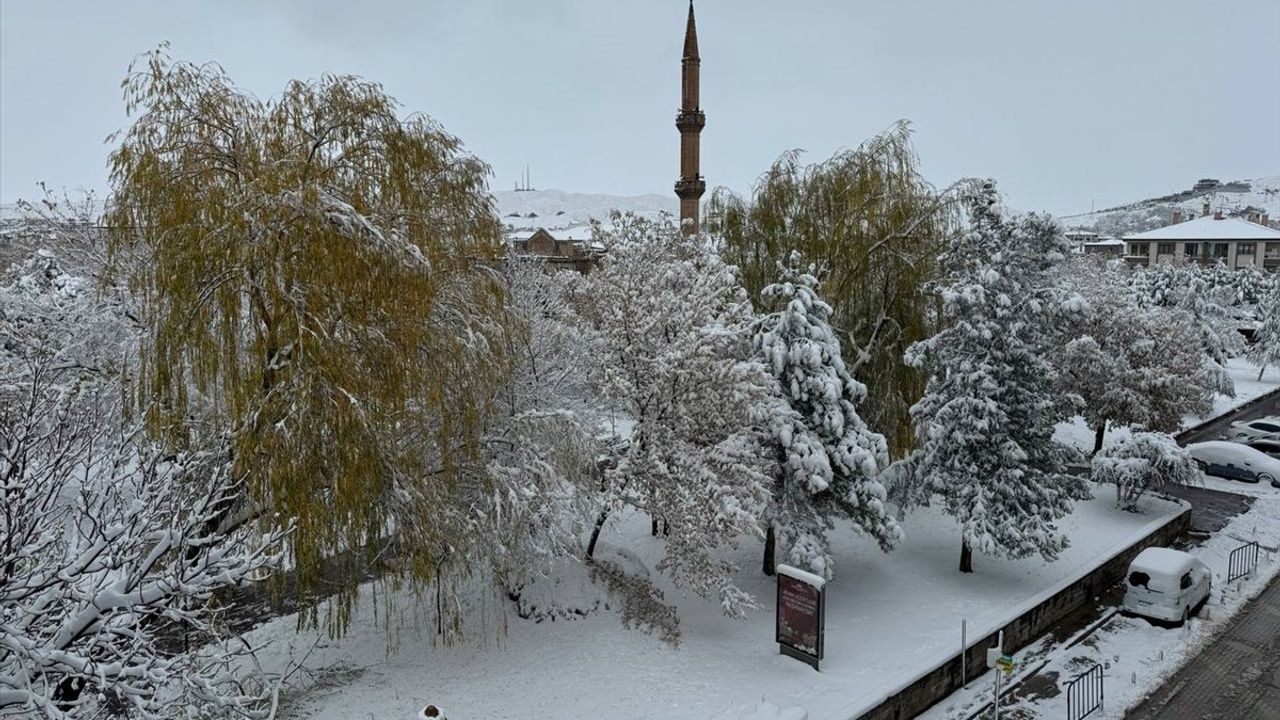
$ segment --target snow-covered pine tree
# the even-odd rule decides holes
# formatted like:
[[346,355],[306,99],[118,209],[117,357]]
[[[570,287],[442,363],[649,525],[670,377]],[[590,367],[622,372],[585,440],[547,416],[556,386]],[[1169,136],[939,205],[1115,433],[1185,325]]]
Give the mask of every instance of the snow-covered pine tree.
[[1055,522],[1069,512],[1074,501],[1090,495],[1085,481],[1063,471],[1068,451],[1053,440],[1054,424],[1074,414],[1077,399],[1061,394],[1054,388],[1055,372],[1046,355],[1047,331],[1059,314],[1080,307],[1079,297],[1065,298],[1056,278],[1067,249],[1058,227],[1049,219],[1035,215],[1008,221],[1000,214],[994,182],[987,181],[971,200],[971,229],[951,243],[941,259],[945,277],[930,288],[941,304],[941,329],[930,338],[911,346],[906,359],[928,375],[926,395],[911,409],[919,442],[909,465],[922,491],[940,494],[944,510],[961,524],[961,572],[972,572],[972,551],[1017,558],[1037,553],[1050,561],[1068,544]]
[[1280,364],[1280,274],[1273,274],[1269,279],[1270,287],[1262,297],[1259,304],[1258,311],[1260,324],[1255,331],[1248,352],[1249,360],[1260,367],[1258,378],[1260,382],[1269,365]]
[[886,490],[876,477],[888,460],[885,437],[868,429],[856,409],[866,395],[866,387],[848,374],[842,358],[839,340],[830,324],[831,307],[820,297],[812,267],[805,271],[798,268],[799,254],[794,252],[788,265],[780,268],[780,280],[762,290],[765,301],[781,308],[761,319],[754,343],[762,362],[771,370],[792,412],[776,415],[773,441],[779,460],[767,522],[763,571],[772,576],[775,565],[775,543],[780,543],[788,562],[830,579],[835,575],[827,535],[836,518],[846,518],[888,551],[901,536],[901,529],[885,507]]
[[[720,550],[744,534],[761,535],[760,521],[769,493],[770,474],[764,445],[766,424],[779,402],[776,385],[762,364],[753,358],[751,343],[754,315],[734,268],[723,263],[702,238],[683,236],[669,220],[657,224],[630,216],[616,216],[612,228],[599,237],[610,249],[599,267],[589,275],[582,289],[589,302],[581,303],[603,339],[595,378],[604,397],[635,422],[627,452],[606,475],[606,508],[636,507],[665,522],[665,555],[657,566],[677,583],[705,597],[718,597],[725,614],[740,617],[754,600],[731,581],[733,566],[722,558]],[[609,510],[600,514],[587,551],[592,555]]]

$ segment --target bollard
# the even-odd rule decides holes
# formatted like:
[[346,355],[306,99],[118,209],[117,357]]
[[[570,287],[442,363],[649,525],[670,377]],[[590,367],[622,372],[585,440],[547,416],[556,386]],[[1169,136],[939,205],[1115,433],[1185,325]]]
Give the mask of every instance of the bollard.
[[1131,684],[1136,685],[1136,671],[1132,671],[1134,672],[1131,672]]

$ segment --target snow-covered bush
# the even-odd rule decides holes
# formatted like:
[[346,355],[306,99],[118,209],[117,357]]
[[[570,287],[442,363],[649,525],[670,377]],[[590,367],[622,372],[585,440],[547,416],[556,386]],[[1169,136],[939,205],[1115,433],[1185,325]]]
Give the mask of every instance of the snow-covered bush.
[[866,388],[846,372],[839,340],[830,324],[831,308],[818,294],[818,282],[811,272],[799,269],[797,253],[783,269],[779,281],[764,288],[762,297],[781,308],[761,318],[755,339],[756,353],[773,374],[792,413],[779,412],[774,417],[773,438],[780,460],[769,511],[764,572],[773,574],[775,533],[788,563],[830,579],[835,576],[827,536],[836,518],[846,518],[888,551],[901,536],[900,528],[885,506],[886,492],[876,475],[887,464],[888,454],[885,438],[867,428],[856,408],[866,396]]
[[1092,460],[1092,478],[1097,483],[1114,485],[1116,489],[1117,506],[1129,510],[1136,509],[1139,498],[1147,492],[1169,485],[1188,485],[1200,481],[1200,473],[1193,458],[1168,434],[1149,432],[1135,432],[1128,437],[1098,453]]

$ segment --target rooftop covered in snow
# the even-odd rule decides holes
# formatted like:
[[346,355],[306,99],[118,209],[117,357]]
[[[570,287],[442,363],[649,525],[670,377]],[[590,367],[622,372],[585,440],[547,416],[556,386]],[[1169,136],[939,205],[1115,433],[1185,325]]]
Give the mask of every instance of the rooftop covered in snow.
[[1131,242],[1156,241],[1192,241],[1215,240],[1275,241],[1280,241],[1280,232],[1256,223],[1238,218],[1220,218],[1211,215],[1128,236],[1126,240]]

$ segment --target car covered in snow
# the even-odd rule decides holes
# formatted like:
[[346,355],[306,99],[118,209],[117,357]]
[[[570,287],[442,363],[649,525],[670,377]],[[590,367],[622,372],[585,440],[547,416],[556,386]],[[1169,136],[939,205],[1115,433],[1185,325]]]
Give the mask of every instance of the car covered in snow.
[[1254,440],[1269,440],[1280,441],[1280,418],[1274,417],[1266,417],[1258,419],[1233,422],[1230,426],[1230,438],[1238,442],[1248,442]]
[[1273,458],[1280,460],[1280,440],[1256,440],[1242,443]]
[[1280,487],[1280,459],[1273,458],[1258,450],[1240,443],[1223,441],[1210,441],[1188,445],[1186,449],[1204,474],[1234,480],[1253,483],[1264,482]]
[[1125,612],[1157,620],[1172,622],[1181,625],[1208,600],[1212,583],[1211,573],[1204,562],[1187,553],[1169,548],[1150,547],[1141,551],[1131,563],[1125,581],[1125,593],[1122,608]]

